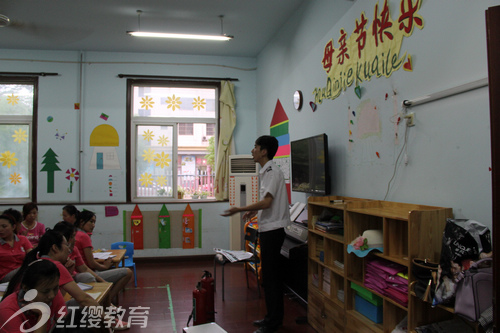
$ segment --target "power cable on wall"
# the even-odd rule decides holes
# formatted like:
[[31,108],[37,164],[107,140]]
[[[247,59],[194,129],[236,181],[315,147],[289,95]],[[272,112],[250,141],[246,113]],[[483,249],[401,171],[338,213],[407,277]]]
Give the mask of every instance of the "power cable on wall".
[[406,150],[408,138],[409,127],[408,122],[411,120],[407,119],[405,125],[405,129],[404,140],[403,145],[399,153],[395,162],[393,174],[391,178],[388,183],[387,190],[383,200],[385,201],[386,200],[389,193],[391,184],[395,177],[397,171],[399,160],[404,150],[406,157]]

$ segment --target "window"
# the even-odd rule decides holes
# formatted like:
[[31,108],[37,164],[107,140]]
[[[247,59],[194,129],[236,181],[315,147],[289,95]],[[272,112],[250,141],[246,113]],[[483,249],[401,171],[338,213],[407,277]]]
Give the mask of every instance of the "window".
[[219,84],[202,82],[174,82],[128,79],[128,130],[130,142],[127,146],[127,154],[130,165],[128,177],[130,184],[130,200],[138,202],[183,198],[190,199],[202,194],[209,198],[213,196],[215,173],[214,166],[208,164],[206,156],[214,152],[207,139],[207,127],[214,128],[209,136],[216,136],[218,126]]
[[206,138],[211,137],[215,135],[215,124],[206,124]]
[[33,193],[33,186],[36,182],[32,161],[36,161],[36,148],[34,139],[35,133],[33,125],[36,114],[38,78],[32,77],[15,78],[11,77],[0,77],[0,183],[0,199],[5,202],[23,202],[34,200]]
[[179,126],[179,135],[194,135],[193,126],[193,124],[191,123],[180,123]]

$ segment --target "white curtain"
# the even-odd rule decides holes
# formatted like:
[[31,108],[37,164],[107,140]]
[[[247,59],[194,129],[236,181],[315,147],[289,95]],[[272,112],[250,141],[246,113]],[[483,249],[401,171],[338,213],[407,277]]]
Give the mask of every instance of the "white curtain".
[[221,84],[220,107],[220,134],[217,149],[216,177],[215,180],[215,196],[216,200],[224,200],[228,199],[229,160],[229,156],[234,152],[232,137],[234,128],[236,124],[236,117],[235,106],[236,102],[234,92],[234,84],[229,81],[222,81]]

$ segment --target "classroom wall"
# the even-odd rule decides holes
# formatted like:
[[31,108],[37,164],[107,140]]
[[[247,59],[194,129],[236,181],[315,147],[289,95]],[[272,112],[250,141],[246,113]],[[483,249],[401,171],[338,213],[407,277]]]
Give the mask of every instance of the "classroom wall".
[[[423,30],[414,29],[412,36],[403,39],[400,57],[405,51],[413,56],[413,71],[396,70],[390,77],[373,78],[360,84],[362,95],[358,98],[352,85],[335,100],[325,99],[314,113],[308,103],[314,100],[313,89],[326,86],[326,76],[322,63],[325,46],[331,38],[337,47],[341,28],[350,35],[355,28],[356,19],[364,12],[369,24],[373,21],[375,2],[366,0],[352,2],[341,0],[317,0],[305,2],[289,20],[279,33],[259,55],[257,82],[257,132],[267,135],[277,99],[281,101],[289,120],[290,140],[294,140],[322,133],[328,134],[333,194],[372,199],[440,206],[453,208],[455,217],[473,219],[491,227],[492,220],[491,194],[489,104],[487,87],[408,109],[415,114],[416,126],[409,128],[406,151],[408,164],[401,158],[396,162],[404,142],[404,124],[395,125],[395,114],[402,112],[401,104],[404,99],[412,99],[487,77],[485,10],[490,6],[498,5],[498,1],[491,0],[476,2],[463,0],[423,1],[419,13],[424,20]],[[357,125],[353,111],[360,113],[368,104],[378,116],[380,130],[369,137],[356,137]],[[293,109],[292,97],[294,90],[302,90],[305,104],[300,112]],[[388,0],[392,20],[397,18],[401,1]],[[293,191],[291,201],[307,201],[307,195]],[[388,193],[388,185],[396,167],[397,171]],[[385,1],[379,1],[379,13]],[[349,134],[349,130],[354,132],[352,139]],[[399,135],[398,143],[395,138],[397,131]]]
[[[112,242],[123,240],[123,211],[132,211],[135,205],[125,204],[126,174],[126,79],[117,78],[117,74],[128,74],[238,78],[235,84],[237,123],[234,139],[236,147],[247,153],[247,142],[253,140],[256,126],[255,112],[256,62],[255,58],[215,57],[184,55],[121,53],[11,50],[0,49],[0,71],[11,72],[57,72],[59,76],[39,77],[37,157],[37,201],[39,205],[39,221],[50,227],[61,220],[61,209],[66,204],[75,204],[80,210],[87,209],[97,212],[97,225],[93,238],[95,248],[108,248]],[[228,202],[212,203],[191,203],[192,210],[202,209],[202,248],[188,249],[152,249],[139,251],[135,255],[144,257],[212,254],[214,247],[229,248],[229,218],[221,217],[220,213],[229,207]],[[112,125],[118,131],[120,142],[117,151],[121,168],[117,170],[91,170],[89,166],[93,149],[88,142],[93,129],[100,124]],[[55,173],[55,193],[47,193],[47,172],[41,172],[43,155],[51,147],[58,156],[60,171]],[[70,168],[78,169],[81,177],[74,185],[72,193],[68,193],[69,182],[65,173]],[[118,216],[105,217],[105,206],[116,206],[120,212]],[[140,204],[141,211],[160,211],[161,204]],[[172,211],[184,211],[186,203],[167,203],[167,208]],[[111,177],[113,186],[113,197],[109,196],[108,182]],[[56,138],[55,133],[64,134],[64,139]],[[99,117],[103,113],[109,116],[106,121]],[[80,101],[80,110],[75,110],[74,105]],[[50,116],[54,119],[50,122],[46,119]],[[19,210],[23,206],[13,206]],[[172,235],[179,238],[183,235]]]
[[[291,141],[324,132],[328,135],[333,194],[375,199],[452,207],[457,218],[472,218],[491,227],[491,191],[488,90],[484,88],[412,108],[417,126],[409,128],[407,150],[408,164],[395,163],[404,141],[394,142],[394,112],[400,112],[401,100],[414,98],[487,77],[484,11],[488,6],[496,5],[498,1],[484,0],[479,3],[462,0],[423,1],[420,13],[426,23],[422,30],[416,29],[411,37],[404,39],[401,50],[413,54],[414,72],[396,71],[388,78],[375,78],[361,84],[362,98],[356,97],[352,85],[336,100],[324,100],[313,113],[309,106],[314,88],[325,86],[326,76],[321,63],[326,42],[339,38],[339,29],[344,28],[349,34],[354,28],[356,19],[363,11],[371,23],[375,2],[366,0],[351,1],[337,0],[306,0],[256,59],[244,58],[154,54],[10,50],[0,49],[0,71],[27,72],[58,72],[60,76],[39,78],[38,131],[38,172],[42,156],[50,146],[57,150],[63,171],[71,167],[79,168],[82,177],[72,194],[67,193],[68,185],[62,176],[57,180],[55,194],[46,193],[46,174],[39,171],[37,193],[40,204],[40,221],[50,227],[61,219],[61,207],[69,203],[97,212],[97,225],[93,238],[95,247],[108,248],[110,243],[123,239],[123,211],[132,211],[135,205],[125,204],[125,168],[112,173],[117,197],[96,202],[94,198],[103,190],[98,187],[110,176],[88,170],[91,152],[87,141],[93,128],[101,122],[98,115],[105,113],[109,115],[108,123],[117,129],[121,140],[118,149],[121,165],[125,167],[125,114],[126,80],[117,78],[117,74],[169,75],[235,77],[237,122],[235,133],[236,154],[249,154],[256,136],[269,133],[269,127],[277,100],[281,101],[289,120]],[[227,203],[193,203],[192,210],[202,209],[203,229],[202,249],[162,249],[137,251],[141,257],[211,254],[214,247],[229,248],[229,219],[220,217],[220,213],[228,207]],[[373,136],[358,139],[349,146],[349,115],[367,103],[377,108],[380,121],[380,131]],[[302,90],[305,104],[300,112],[293,109],[292,97],[294,90]],[[105,217],[105,205],[116,205],[121,213],[117,216]],[[74,105],[81,93],[82,127]],[[292,201],[307,202],[306,194],[292,192]],[[393,20],[398,10],[400,1],[389,0]],[[158,211],[161,205],[139,205],[142,211]],[[184,210],[185,204],[166,204],[169,210]],[[387,187],[397,164],[397,172],[386,198]],[[56,132],[67,133],[64,140],[55,140]],[[83,143],[83,152],[79,153],[80,135]],[[405,129],[399,124],[398,130],[401,137]],[[52,116],[55,121],[48,123],[47,116]],[[80,58],[85,62],[80,70]]]

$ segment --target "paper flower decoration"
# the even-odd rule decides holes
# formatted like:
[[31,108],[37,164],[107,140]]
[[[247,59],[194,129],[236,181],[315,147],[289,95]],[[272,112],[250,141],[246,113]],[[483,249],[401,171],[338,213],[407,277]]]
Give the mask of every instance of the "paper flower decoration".
[[67,173],[66,179],[71,180],[77,181],[79,178],[79,173],[76,169],[72,168],[66,171],[66,175]]

